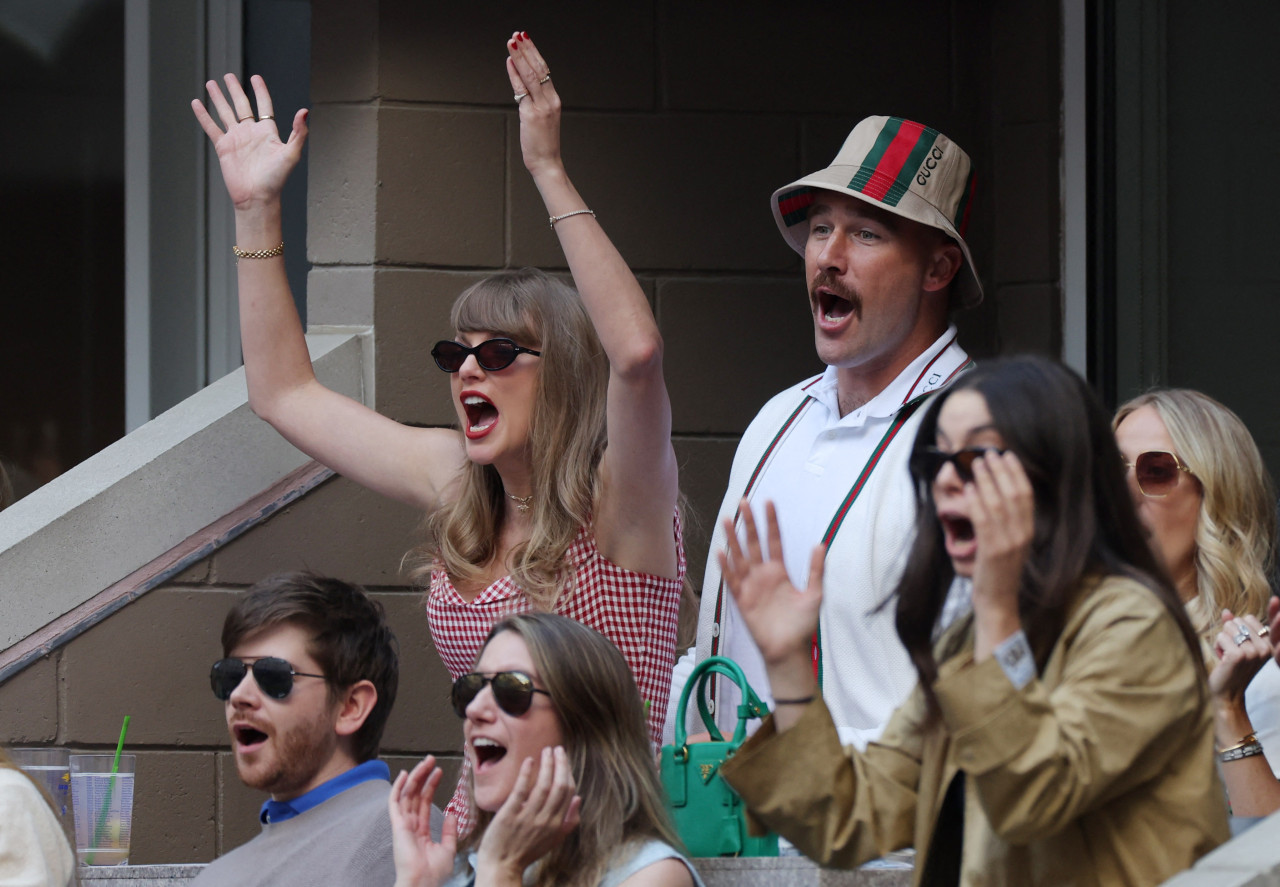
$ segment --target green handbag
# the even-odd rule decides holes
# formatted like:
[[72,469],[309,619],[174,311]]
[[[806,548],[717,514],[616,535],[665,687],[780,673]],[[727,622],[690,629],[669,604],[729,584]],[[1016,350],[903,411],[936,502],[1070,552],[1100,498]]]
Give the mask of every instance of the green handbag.
[[[778,856],[778,837],[775,832],[759,837],[748,835],[743,804],[739,796],[719,775],[719,765],[745,741],[747,719],[763,717],[769,713],[750,686],[740,666],[729,658],[712,656],[697,664],[683,690],[679,704],[674,743],[661,749],[661,779],[666,795],[667,808],[690,857],[739,856]],[[726,742],[706,706],[706,688],[714,673],[724,674],[738,684],[744,701],[738,710],[738,723],[732,738]],[[688,744],[686,740],[685,714],[691,692],[696,692],[699,713],[712,738],[709,742]]]

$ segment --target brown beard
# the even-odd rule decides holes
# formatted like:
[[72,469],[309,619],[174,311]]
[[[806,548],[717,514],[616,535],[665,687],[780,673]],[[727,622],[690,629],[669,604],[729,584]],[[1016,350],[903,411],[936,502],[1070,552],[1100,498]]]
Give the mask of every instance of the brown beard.
[[273,745],[274,760],[272,770],[260,775],[247,775],[237,762],[239,776],[246,786],[276,795],[297,795],[329,761],[337,747],[337,738],[334,732],[332,715],[327,706],[310,721],[296,725],[286,733],[273,735],[270,741]]

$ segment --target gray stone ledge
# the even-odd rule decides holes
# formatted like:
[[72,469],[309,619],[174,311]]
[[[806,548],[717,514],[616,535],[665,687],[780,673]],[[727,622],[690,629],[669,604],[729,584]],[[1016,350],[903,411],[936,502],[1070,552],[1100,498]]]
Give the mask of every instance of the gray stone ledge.
[[[159,556],[309,461],[250,411],[242,368],[217,381],[0,513],[0,638],[0,652],[11,647]],[[326,386],[365,402],[372,400],[366,382],[366,364],[372,365],[371,345],[366,347],[362,329],[307,336],[317,375]]]

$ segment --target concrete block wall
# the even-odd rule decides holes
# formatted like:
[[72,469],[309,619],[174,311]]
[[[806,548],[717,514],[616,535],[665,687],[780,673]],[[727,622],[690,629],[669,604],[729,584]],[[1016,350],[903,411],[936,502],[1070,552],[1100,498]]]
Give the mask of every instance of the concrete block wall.
[[[572,178],[649,292],[663,332],[681,476],[694,519],[688,545],[691,574],[700,582],[708,536],[740,430],[768,396],[817,369],[800,261],[776,233],[767,202],[773,189],[829,162],[853,123],[867,114],[892,113],[922,120],[954,137],[975,158],[980,182],[969,239],[988,294],[983,306],[958,318],[964,344],[978,358],[1013,349],[1056,353],[1060,340],[1058,183],[1059,5],[1053,2],[974,4],[935,0],[920,3],[811,7],[766,3],[519,4],[442,7],[408,0],[314,0],[309,201],[310,323],[374,325],[378,408],[402,422],[452,424],[446,380],[427,354],[435,340],[449,336],[448,309],[457,292],[492,269],[531,264],[562,272],[565,264],[519,155],[518,124],[503,64],[503,38],[517,28],[529,31],[544,52],[565,105],[563,152]],[[221,708],[206,684],[231,596],[268,573],[305,567],[365,584],[388,608],[401,643],[401,687],[384,746],[394,767],[432,750],[456,762],[462,732],[447,705],[447,676],[432,646],[417,591],[400,571],[401,556],[413,545],[420,515],[336,478],[0,687],[0,744],[54,743],[80,749],[113,747],[122,715],[133,715],[129,744],[140,759],[134,863],[205,862],[253,836],[258,798],[239,785],[227,748]]]

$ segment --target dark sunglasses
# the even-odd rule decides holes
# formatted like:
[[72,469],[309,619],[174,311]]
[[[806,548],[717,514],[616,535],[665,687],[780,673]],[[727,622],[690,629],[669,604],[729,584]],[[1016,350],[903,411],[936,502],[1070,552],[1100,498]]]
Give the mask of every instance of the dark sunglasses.
[[969,483],[974,481],[973,465],[981,457],[989,453],[1002,454],[1006,451],[993,447],[970,447],[951,452],[943,451],[935,447],[927,447],[912,454],[910,465],[911,471],[918,477],[928,482],[935,480],[945,464],[951,463],[962,482]]
[[531,678],[522,672],[508,671],[490,674],[470,673],[460,676],[453,684],[451,694],[452,705],[456,714],[465,719],[467,706],[471,703],[486,685],[491,685],[494,700],[502,711],[513,716],[523,715],[531,706],[534,692],[550,697],[550,692],[535,687]]
[[505,337],[486,340],[473,347],[468,347],[456,341],[444,340],[438,341],[430,352],[440,370],[449,373],[458,372],[469,355],[475,355],[479,366],[487,371],[496,371],[504,369],[512,364],[520,353],[525,353],[541,357],[541,352],[518,345],[510,339]]
[[283,659],[275,657],[263,657],[255,660],[250,666],[240,659],[224,658],[214,663],[209,674],[212,690],[218,699],[226,701],[240,684],[250,669],[258,686],[267,696],[279,700],[288,696],[293,686],[293,677],[298,676],[323,678],[323,675],[296,672],[291,664]]
[[1126,469],[1132,468],[1140,491],[1145,497],[1158,498],[1165,496],[1177,485],[1180,476],[1178,472],[1185,472],[1195,477],[1194,473],[1178,459],[1175,454],[1164,451],[1149,451],[1138,454],[1134,463],[1125,462]]

